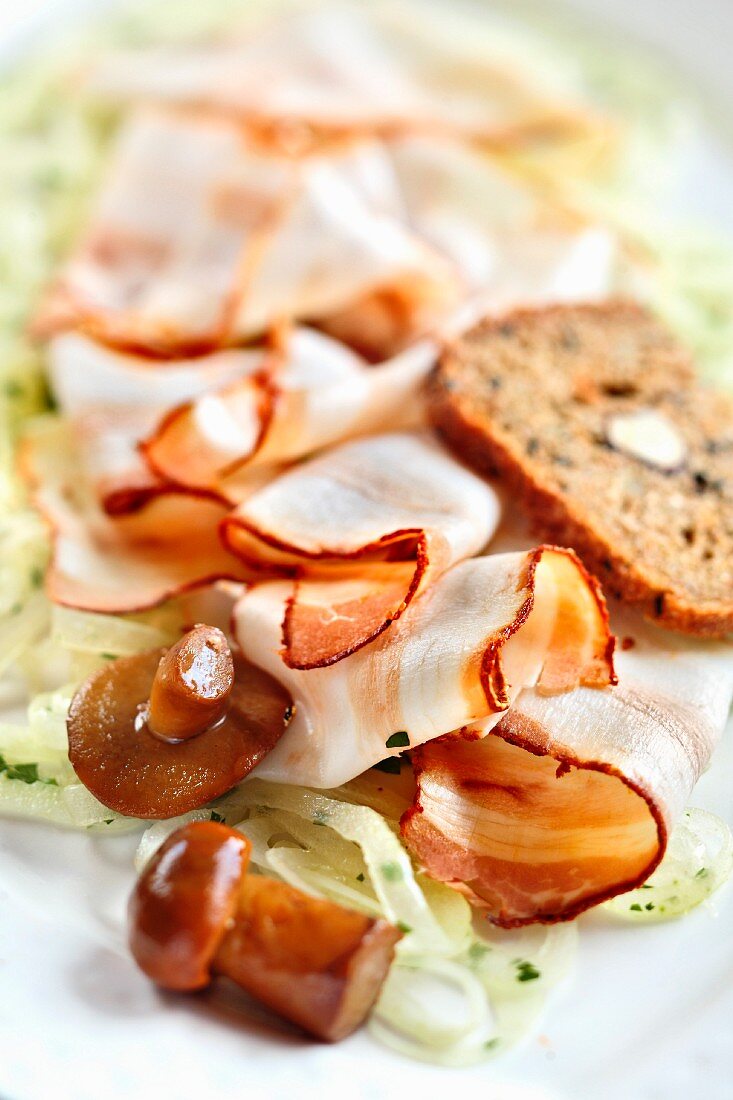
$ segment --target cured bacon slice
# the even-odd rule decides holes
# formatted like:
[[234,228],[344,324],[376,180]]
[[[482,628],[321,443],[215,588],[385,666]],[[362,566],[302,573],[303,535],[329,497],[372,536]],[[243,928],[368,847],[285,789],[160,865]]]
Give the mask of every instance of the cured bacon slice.
[[131,612],[149,608],[170,597],[223,578],[242,579],[248,574],[241,563],[222,547],[217,528],[225,510],[220,503],[203,496],[165,491],[154,496],[142,511],[113,519],[102,512],[82,473],[67,428],[58,420],[49,420],[27,436],[21,449],[21,469],[32,488],[34,502],[48,523],[52,535],[53,553],[46,579],[48,595],[55,603],[98,612]]
[[431,875],[462,890],[498,924],[509,926],[568,919],[608,898],[642,884],[662,858],[669,835],[725,726],[733,693],[733,651],[729,644],[692,643],[630,618],[618,625],[633,635],[634,647],[618,653],[619,684],[601,692],[581,688],[566,695],[547,697],[538,689],[525,689],[499,724],[484,738],[485,727],[443,737],[420,747],[413,755],[418,787],[415,803],[401,821],[404,840]]
[[436,358],[435,345],[425,340],[388,362],[373,368],[344,346],[315,331],[302,328],[291,333],[281,358],[272,357],[268,370],[245,376],[217,391],[209,392],[171,411],[144,443],[144,454],[151,468],[167,480],[190,488],[211,489],[235,497],[245,479],[254,472],[277,467],[350,437],[419,424],[422,414],[421,384]]
[[304,577],[287,606],[283,622],[284,660],[294,668],[314,668],[336,662],[376,637],[401,615],[417,594],[457,561],[479,552],[494,532],[500,511],[497,497],[489,485],[469,472],[426,436],[393,433],[344,444],[288,472],[238,506],[222,523],[222,535],[229,548],[254,567]]
[[36,325],[42,335],[73,326],[115,346],[167,356],[200,353],[258,333],[286,318],[319,318],[349,306],[379,289],[399,291],[410,304],[410,334],[427,308],[454,302],[460,286],[455,269],[408,228],[390,161],[383,147],[371,140],[345,142],[327,153],[300,157],[270,153],[249,143],[239,125],[220,117],[177,114],[147,107],[134,113],[124,125],[112,155],[107,178],[85,236],[47,298]]
[[572,105],[535,58],[524,67],[508,64],[502,53],[500,27],[487,30],[485,17],[458,30],[455,17],[446,23],[434,9],[423,28],[420,18],[381,17],[375,12],[328,9],[311,11],[273,20],[247,34],[196,47],[117,52],[102,58],[92,69],[88,80],[93,91],[117,99],[149,99],[214,108],[270,131],[288,126],[287,133],[302,137],[304,126],[319,133],[388,132],[408,129],[457,132],[512,146],[537,135],[558,141],[600,131],[602,122],[589,111]]
[[523,688],[537,684],[539,692],[569,690],[582,683],[599,687],[613,681],[612,646],[604,604],[597,587],[571,551],[544,547],[530,551],[475,558],[456,564],[410,606],[407,613],[371,643],[332,666],[303,671],[288,667],[281,653],[281,622],[293,593],[292,584],[284,581],[258,585],[246,592],[235,607],[232,626],[245,657],[282,682],[295,701],[295,715],[289,729],[256,773],[263,778],[329,788],[351,779],[391,753],[387,743],[396,731],[405,731],[412,748],[450,731],[483,719],[486,730],[498,722]]
[[148,358],[120,353],[77,333],[67,333],[51,340],[48,361],[51,386],[61,411],[72,428],[82,463],[106,511],[112,514],[133,511],[163,489],[166,479],[162,480],[148,467],[138,449],[139,443],[153,430],[164,415],[181,402],[218,389],[242,377],[246,386],[253,374],[264,367],[272,353],[265,350],[225,350],[198,359],[166,361],[164,366]]
[[591,300],[608,296],[613,289],[616,242],[608,228],[587,223],[554,205],[539,188],[511,173],[501,162],[455,138],[422,135],[396,137],[387,143],[410,223],[421,237],[452,261],[473,291],[481,294],[482,310],[496,313],[526,303]]

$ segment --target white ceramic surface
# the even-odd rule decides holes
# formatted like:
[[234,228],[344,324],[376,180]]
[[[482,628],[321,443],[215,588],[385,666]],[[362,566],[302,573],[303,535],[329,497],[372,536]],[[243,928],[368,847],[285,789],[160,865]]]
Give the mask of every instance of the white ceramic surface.
[[[134,840],[72,835],[25,823],[1,821],[0,826],[0,1099],[10,1100],[119,1100],[289,1097],[318,1100],[460,1095],[463,1100],[688,1100],[729,1100],[733,1095],[733,886],[684,921],[644,928],[616,923],[599,912],[582,917],[577,971],[555,995],[538,1033],[501,1062],[461,1071],[415,1065],[379,1048],[363,1033],[334,1048],[313,1045],[273,1024],[250,1008],[253,1024],[240,1027],[239,1009],[222,995],[177,998],[158,994],[132,966],[123,944],[124,902],[132,880],[130,863]],[[733,35],[733,4],[695,0],[616,0],[613,9],[598,0],[576,0],[571,4],[661,44],[713,93],[733,93],[733,72],[727,60]],[[692,166],[680,201],[696,210],[714,211],[733,231],[733,160],[709,143]],[[695,792],[693,802],[733,821],[733,729]],[[0,34],[12,49],[12,33],[25,35],[68,8],[68,4],[0,1]]]

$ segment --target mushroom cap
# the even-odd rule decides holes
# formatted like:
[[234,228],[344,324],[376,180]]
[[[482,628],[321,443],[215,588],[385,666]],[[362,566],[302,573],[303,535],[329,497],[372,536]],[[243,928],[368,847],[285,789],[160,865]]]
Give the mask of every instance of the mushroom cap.
[[194,737],[177,743],[168,743],[153,735],[145,722],[145,711],[155,674],[165,650],[158,649],[115,660],[86,679],[73,698],[68,716],[69,758],[80,781],[106,806],[125,815],[153,819],[173,817],[199,807],[231,789],[276,745],[292,714],[292,701],[286,690],[271,676],[240,658],[235,658],[235,677],[227,711],[222,721]]
[[155,854],[140,876],[129,902],[129,945],[137,964],[158,985],[171,990],[194,990],[206,986],[210,979],[210,964],[238,905],[240,887],[249,862],[251,846],[246,837],[223,824],[212,822],[194,822],[176,830]]

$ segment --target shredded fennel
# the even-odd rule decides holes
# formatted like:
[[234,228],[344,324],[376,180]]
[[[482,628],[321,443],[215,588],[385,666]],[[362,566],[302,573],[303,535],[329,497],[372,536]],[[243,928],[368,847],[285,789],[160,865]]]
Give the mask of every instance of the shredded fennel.
[[733,835],[729,826],[717,816],[701,809],[691,808],[686,810],[671,835],[666,853],[659,867],[640,888],[618,896],[605,903],[603,908],[616,917],[643,923],[653,923],[678,917],[707,901],[733,874]]

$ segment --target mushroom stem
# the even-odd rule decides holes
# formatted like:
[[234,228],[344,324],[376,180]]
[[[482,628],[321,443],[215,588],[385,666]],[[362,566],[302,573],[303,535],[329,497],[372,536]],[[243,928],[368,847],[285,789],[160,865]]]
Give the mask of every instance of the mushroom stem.
[[170,742],[184,741],[210,728],[223,718],[227,710],[234,681],[233,659],[225,636],[219,629],[204,625],[196,625],[162,656],[152,684],[146,717],[148,729],[159,739]]
[[212,972],[226,976],[258,1000],[317,1037],[329,1041],[338,1041],[348,1035],[362,1023],[375,1001],[388,970],[401,932],[383,919],[378,921],[329,901],[304,894],[285,883],[259,875],[247,875],[242,878],[237,908],[212,960]]

